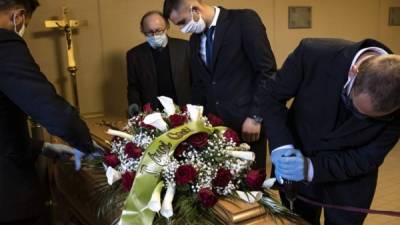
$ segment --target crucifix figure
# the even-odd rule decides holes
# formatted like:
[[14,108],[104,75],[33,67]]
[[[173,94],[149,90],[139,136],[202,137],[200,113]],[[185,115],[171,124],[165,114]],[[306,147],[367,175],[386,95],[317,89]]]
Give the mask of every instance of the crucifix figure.
[[77,84],[77,71],[78,69],[76,65],[75,59],[73,42],[72,38],[73,30],[79,27],[79,20],[70,20],[68,15],[69,13],[68,8],[63,7],[63,20],[45,20],[45,28],[56,28],[64,32],[66,39],[67,46],[68,64],[68,70],[71,76],[72,82],[73,94],[73,98],[74,104],[79,112],[79,102]]

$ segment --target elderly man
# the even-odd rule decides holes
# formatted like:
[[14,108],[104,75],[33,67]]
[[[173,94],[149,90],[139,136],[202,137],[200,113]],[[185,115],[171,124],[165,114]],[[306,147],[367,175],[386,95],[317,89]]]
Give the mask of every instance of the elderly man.
[[130,114],[135,114],[145,103],[151,103],[158,108],[160,105],[157,99],[158,96],[166,96],[172,98],[176,104],[183,105],[189,102],[190,94],[190,89],[191,83],[189,61],[189,46],[187,41],[166,36],[169,28],[169,24],[160,11],[150,11],[143,16],[140,24],[142,33],[146,36],[147,42],[141,44],[128,51],[127,56],[128,78],[128,94],[129,110]]
[[[266,132],[272,152],[271,158],[275,168],[275,174],[279,181],[288,180],[299,182],[299,193],[304,196],[328,204],[365,208],[369,208],[372,202],[377,182],[378,170],[387,155],[399,139],[400,133],[400,121],[398,115],[400,104],[400,56],[391,54],[389,49],[377,41],[368,39],[357,43],[336,39],[304,39],[288,58],[274,79],[268,81],[262,97]],[[362,225],[366,215],[361,213],[353,213],[329,208],[324,209],[325,225]],[[313,225],[320,224],[321,208],[298,200],[294,204],[295,212],[301,215]],[[294,97],[292,107],[288,111],[285,102]]]

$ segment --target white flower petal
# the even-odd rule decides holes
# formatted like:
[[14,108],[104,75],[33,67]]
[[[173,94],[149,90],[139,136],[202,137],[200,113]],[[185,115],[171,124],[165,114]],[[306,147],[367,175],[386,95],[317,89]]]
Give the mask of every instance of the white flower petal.
[[169,116],[174,115],[176,112],[176,108],[174,103],[172,99],[168,97],[162,96],[160,97],[158,97],[159,102],[160,101],[164,108],[164,110],[167,114]]
[[192,105],[188,104],[187,107],[187,108],[191,121],[198,121],[202,119],[204,109],[203,106]]
[[115,170],[114,168],[110,167],[108,167],[106,173],[107,180],[109,185],[111,185],[117,181],[121,179],[121,174],[120,172]]
[[147,115],[143,121],[145,124],[150,125],[164,132],[164,131],[168,130],[167,124],[163,119],[161,115],[161,113],[152,113],[154,114]]
[[276,178],[272,178],[265,180],[262,186],[264,187],[262,188],[266,188],[269,189],[275,184],[276,180]]
[[106,133],[110,135],[120,137],[125,139],[132,140],[133,138],[133,136],[124,132],[119,131],[110,129],[108,129]]
[[250,151],[227,151],[228,155],[232,155],[230,156],[244,160],[250,161],[254,161],[255,159],[255,153]]
[[236,191],[236,192],[240,199],[241,199],[246,202],[251,204],[252,203],[258,202],[262,197],[262,192],[257,191],[247,192],[240,191]]
[[160,182],[156,187],[153,192],[152,195],[151,199],[148,205],[148,208],[152,211],[158,213],[161,209],[161,193],[163,186],[164,188],[164,183],[162,182]]
[[169,185],[166,192],[162,205],[161,211],[160,212],[162,216],[168,219],[172,217],[173,215],[173,208],[172,204],[174,197],[175,193],[175,189],[176,189],[175,185]]

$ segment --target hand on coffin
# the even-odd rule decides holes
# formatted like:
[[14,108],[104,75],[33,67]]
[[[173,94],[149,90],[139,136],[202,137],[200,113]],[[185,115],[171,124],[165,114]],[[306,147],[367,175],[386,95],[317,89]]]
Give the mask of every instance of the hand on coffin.
[[75,168],[78,172],[81,168],[81,162],[83,158],[90,159],[88,160],[93,160],[93,159],[101,156],[104,155],[104,149],[94,141],[93,140],[93,145],[95,149],[95,151],[89,154],[83,152],[78,150],[79,149],[74,149],[73,154],[74,156]]

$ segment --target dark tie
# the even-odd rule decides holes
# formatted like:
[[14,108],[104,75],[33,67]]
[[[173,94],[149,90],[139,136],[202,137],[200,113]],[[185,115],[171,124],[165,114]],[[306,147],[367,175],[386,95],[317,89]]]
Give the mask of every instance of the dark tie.
[[213,54],[213,45],[214,41],[213,36],[215,30],[215,26],[213,26],[209,28],[206,33],[207,38],[206,41],[206,58],[207,66],[210,67],[211,65]]

